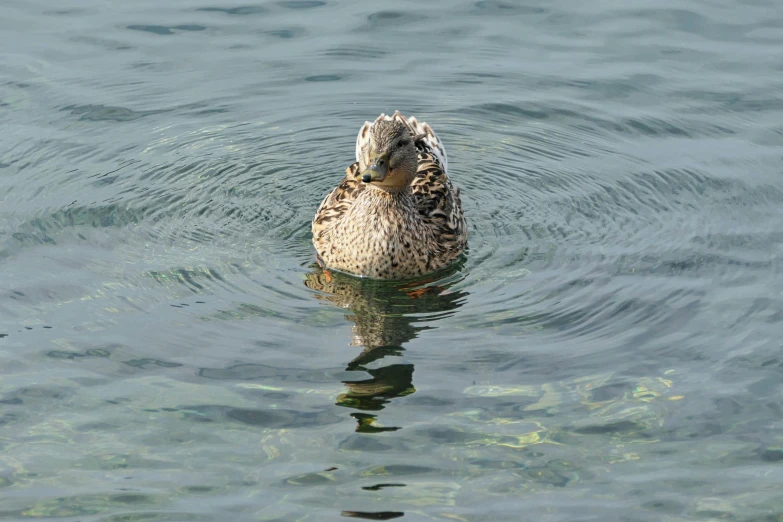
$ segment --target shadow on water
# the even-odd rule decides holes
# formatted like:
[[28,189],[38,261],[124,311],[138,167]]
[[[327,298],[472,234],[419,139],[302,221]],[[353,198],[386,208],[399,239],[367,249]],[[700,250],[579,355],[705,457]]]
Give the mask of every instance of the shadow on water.
[[[464,302],[468,293],[460,291],[450,292],[449,288],[455,284],[460,265],[426,279],[400,282],[387,282],[356,278],[322,268],[315,263],[306,277],[305,286],[317,292],[314,297],[351,312],[344,317],[353,323],[351,345],[363,348],[346,366],[346,371],[369,374],[369,379],[342,381],[347,390],[337,397],[336,405],[356,410],[350,414],[357,422],[356,433],[374,434],[401,430],[401,426],[380,426],[376,412],[383,410],[391,400],[413,394],[416,390],[413,380],[414,364],[391,362],[382,366],[377,366],[383,359],[401,357],[405,350],[404,345],[419,336],[420,332],[434,328],[430,322],[452,315]],[[371,512],[355,511],[341,511],[343,517],[373,520],[386,520],[402,517],[405,513],[394,511]],[[377,490],[387,487],[404,487],[406,484],[380,484],[366,489]]]
[[350,518],[358,518],[370,520],[390,520],[404,516],[404,512],[385,511],[381,512],[370,512],[348,511],[342,511],[340,515]]
[[419,333],[434,327],[423,323],[449,316],[461,306],[467,296],[467,292],[450,292],[449,288],[457,282],[453,279],[461,267],[456,266],[443,273],[424,279],[399,282],[388,282],[357,278],[322,268],[315,263],[304,281],[307,287],[318,292],[314,297],[351,312],[344,317],[353,323],[351,345],[364,348],[346,365],[346,371],[370,374],[370,379],[342,382],[348,390],[337,397],[337,405],[358,410],[350,415],[357,421],[356,431],[360,433],[376,433],[399,430],[401,427],[382,427],[377,425],[377,414],[368,413],[380,411],[393,399],[416,393],[413,381],[414,365],[410,363],[392,363],[378,367],[378,362],[387,357],[401,357],[405,349],[403,345],[418,337]]

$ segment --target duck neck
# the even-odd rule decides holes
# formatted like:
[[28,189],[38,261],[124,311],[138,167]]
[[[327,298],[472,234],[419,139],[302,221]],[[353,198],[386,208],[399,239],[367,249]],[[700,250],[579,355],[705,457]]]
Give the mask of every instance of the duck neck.
[[[365,195],[361,206],[369,210],[374,213],[385,213],[396,216],[400,219],[405,219],[409,220],[418,215],[410,186],[403,187],[391,190],[370,185],[369,189],[364,192]],[[364,207],[366,204],[370,208]]]
[[410,185],[398,186],[385,186],[369,185],[370,189],[375,197],[381,198],[385,198],[396,201],[409,200],[412,194]]

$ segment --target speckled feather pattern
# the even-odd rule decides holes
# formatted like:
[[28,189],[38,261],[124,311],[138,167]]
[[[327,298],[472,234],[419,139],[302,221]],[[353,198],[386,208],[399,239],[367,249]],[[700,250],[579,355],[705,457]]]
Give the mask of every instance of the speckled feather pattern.
[[[399,112],[390,117],[382,115],[376,120],[397,118],[405,123],[413,136],[417,136],[418,167],[416,175],[409,187],[398,192],[389,192],[364,183],[360,180],[358,160],[346,169],[346,175],[340,184],[327,195],[319,207],[312,223],[313,240],[317,253],[327,267],[361,276],[383,279],[400,279],[420,276],[442,269],[457,260],[467,246],[467,231],[459,191],[447,178],[445,149],[437,136],[426,123],[419,123],[415,118],[405,119]],[[362,127],[357,138],[357,158],[368,141],[373,126],[368,122]]]

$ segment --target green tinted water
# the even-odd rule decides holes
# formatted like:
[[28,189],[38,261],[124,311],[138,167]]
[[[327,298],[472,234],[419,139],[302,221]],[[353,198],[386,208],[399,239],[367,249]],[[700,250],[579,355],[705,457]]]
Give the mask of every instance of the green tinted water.
[[[546,521],[779,520],[782,515],[781,339],[783,315],[783,181],[780,170],[783,130],[783,15],[775,2],[599,3],[290,1],[253,4],[67,1],[10,1],[0,9],[0,519],[81,521],[368,520]],[[351,161],[360,123],[396,108],[430,123],[447,145],[451,178],[461,187],[472,236],[465,264],[429,280],[398,284],[368,282],[323,272],[313,262],[309,224],[317,206]]]

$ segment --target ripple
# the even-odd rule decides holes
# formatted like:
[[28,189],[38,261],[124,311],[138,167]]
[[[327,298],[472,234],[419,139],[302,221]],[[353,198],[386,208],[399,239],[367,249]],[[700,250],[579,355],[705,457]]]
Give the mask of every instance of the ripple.
[[268,12],[267,8],[261,5],[251,5],[249,6],[240,6],[228,8],[222,7],[205,7],[196,9],[196,11],[211,12],[216,12],[231,15],[238,15],[243,16],[248,15],[263,14]]
[[343,79],[343,77],[338,75],[317,75],[313,76],[309,76],[304,79],[305,81],[314,82],[327,82],[338,81]]
[[415,15],[402,11],[383,10],[372,13],[367,16],[367,23],[358,30],[366,32],[377,31],[387,31],[395,29],[409,29],[412,24],[423,22],[427,17],[422,12]]
[[326,50],[323,54],[324,56],[332,58],[365,59],[378,59],[388,55],[387,51],[377,47],[364,45],[353,47],[347,46],[334,48]]
[[500,14],[506,16],[516,14],[542,14],[547,12],[546,9],[520,5],[494,0],[482,0],[475,3],[476,12],[483,14]]
[[61,110],[70,112],[70,114],[78,116],[81,121],[91,121],[95,122],[112,121],[120,122],[125,121],[131,121],[151,115],[160,114],[168,111],[136,111],[122,107],[109,107],[101,105],[88,105],[84,106],[65,106]]
[[130,25],[125,28],[136,31],[148,32],[158,35],[171,35],[176,34],[177,31],[203,31],[207,28],[201,25],[189,24],[187,25],[168,26],[152,25]]
[[294,427],[299,428],[328,425],[339,422],[340,418],[334,415],[311,413],[295,411],[271,410],[242,409],[216,405],[194,405],[190,406],[183,406],[177,409],[191,420],[197,422],[216,422],[223,419],[253,426],[261,426],[269,428],[280,427]]
[[285,39],[300,38],[306,35],[307,31],[303,28],[288,28],[284,29],[279,29],[268,31],[267,34],[281,39]]
[[310,9],[320,7],[327,5],[326,1],[318,0],[289,0],[277,2],[277,4],[285,8],[297,10]]

